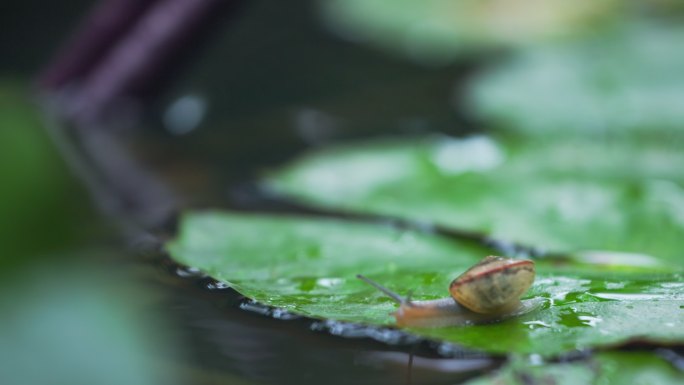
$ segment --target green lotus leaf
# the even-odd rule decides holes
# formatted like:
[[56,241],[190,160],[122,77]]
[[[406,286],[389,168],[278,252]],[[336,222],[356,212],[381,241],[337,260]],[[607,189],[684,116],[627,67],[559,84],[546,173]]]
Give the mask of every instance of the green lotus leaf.
[[[404,296],[410,291],[416,300],[446,297],[449,283],[468,267],[492,251],[479,245],[420,231],[401,229],[388,225],[308,217],[265,215],[224,212],[194,212],[183,215],[178,237],[165,245],[172,258],[183,265],[194,267],[231,286],[240,293],[259,302],[311,317],[356,322],[372,325],[393,326],[395,322],[391,314],[398,306],[383,294],[354,277],[360,272]],[[538,278],[524,297],[542,302],[542,306],[533,312],[501,322],[482,325],[439,328],[411,328],[411,332],[421,336],[448,341],[491,352],[518,352],[551,355],[570,350],[620,343],[636,337],[657,342],[684,342],[684,286],[680,269],[665,271],[651,267],[634,267],[628,270],[615,269],[611,265],[559,264],[550,260],[537,262]]]
[[647,137],[657,135],[682,141],[684,125],[684,76],[681,69],[684,65],[684,51],[680,48],[684,35],[684,28],[678,24],[652,24],[628,24],[612,33],[593,38],[525,50],[498,65],[484,71],[473,79],[469,96],[475,113],[482,119],[504,130],[540,135],[558,136],[571,132],[589,135],[598,139],[628,133]]
[[618,260],[623,264],[652,265],[668,260],[681,266],[681,241],[684,237],[684,173],[680,165],[684,164],[684,155],[678,142],[614,140],[606,141],[572,138],[565,140],[528,139],[524,141],[513,138],[495,139],[483,136],[465,138],[431,137],[402,140],[386,140],[328,148],[307,154],[266,178],[264,186],[275,193],[306,204],[330,209],[386,215],[482,232],[495,238],[518,242],[549,250],[567,252],[592,263],[603,260],[610,264]]

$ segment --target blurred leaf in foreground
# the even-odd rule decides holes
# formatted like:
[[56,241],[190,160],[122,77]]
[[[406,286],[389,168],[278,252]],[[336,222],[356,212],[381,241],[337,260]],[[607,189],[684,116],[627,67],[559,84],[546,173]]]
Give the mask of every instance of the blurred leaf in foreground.
[[[20,84],[7,81],[0,81],[0,178],[0,213],[0,243],[3,251],[0,255],[0,275],[9,271],[9,267],[24,263],[39,255],[54,254],[56,250],[64,251],[76,241],[93,234],[94,217],[88,205],[83,205],[85,194],[70,176],[61,158],[50,141],[43,124],[40,110],[30,100],[27,91]],[[86,221],[89,225],[78,227]]]
[[173,384],[177,382],[176,373],[163,362],[173,354],[164,323],[150,315],[151,310],[143,307],[142,293],[130,284],[121,287],[121,281],[113,282],[111,273],[81,268],[67,270],[66,266],[48,268],[44,266],[30,272],[26,271],[9,279],[5,279],[0,287],[0,354],[0,382],[4,385],[70,385],[75,384],[126,385],[150,385]]

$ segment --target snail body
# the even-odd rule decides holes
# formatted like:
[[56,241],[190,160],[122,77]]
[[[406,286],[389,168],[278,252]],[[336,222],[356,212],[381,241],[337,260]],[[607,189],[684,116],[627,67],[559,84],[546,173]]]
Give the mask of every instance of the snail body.
[[529,312],[539,305],[539,301],[535,300],[520,301],[520,296],[526,292],[534,281],[535,274],[534,261],[488,256],[453,280],[448,288],[452,297],[426,301],[415,301],[402,297],[373,281],[361,275],[357,276],[395,300],[401,305],[394,315],[398,326],[419,327],[438,327],[495,322]]

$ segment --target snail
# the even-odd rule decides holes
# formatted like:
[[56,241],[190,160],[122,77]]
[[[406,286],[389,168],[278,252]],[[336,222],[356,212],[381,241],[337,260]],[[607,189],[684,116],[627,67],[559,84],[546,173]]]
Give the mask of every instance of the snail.
[[438,327],[475,324],[495,322],[523,314],[535,309],[540,303],[540,299],[520,300],[520,296],[528,290],[535,278],[534,261],[493,256],[487,256],[451,282],[449,289],[451,297],[425,301],[416,301],[402,297],[363,275],[357,275],[358,278],[371,285],[399,303],[399,308],[394,314],[397,326],[416,327]]

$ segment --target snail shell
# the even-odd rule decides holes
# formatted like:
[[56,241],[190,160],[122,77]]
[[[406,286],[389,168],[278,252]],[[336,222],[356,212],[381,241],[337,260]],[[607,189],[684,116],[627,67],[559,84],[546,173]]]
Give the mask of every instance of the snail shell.
[[534,262],[527,260],[505,258],[493,256],[489,256],[470,268],[452,282],[449,288],[452,297],[459,303],[474,312],[482,314],[499,314],[511,311],[520,305],[520,296],[526,292],[533,283],[535,276]]

